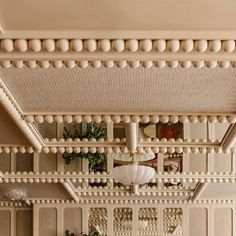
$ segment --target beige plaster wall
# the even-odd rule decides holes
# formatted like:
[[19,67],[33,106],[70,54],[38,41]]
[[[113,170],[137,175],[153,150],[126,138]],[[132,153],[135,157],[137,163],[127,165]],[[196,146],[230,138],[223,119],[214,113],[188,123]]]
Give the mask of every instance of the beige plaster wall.
[[83,221],[81,208],[77,207],[63,206],[63,207],[59,205],[48,206],[46,207],[42,205],[41,205],[34,208],[34,214],[38,216],[36,218],[34,221],[35,228],[34,231],[34,236],[59,236],[57,235],[63,236],[65,231],[66,230],[70,230],[70,232],[74,232],[79,236],[82,231],[82,221]]
[[0,210],[0,235],[8,236],[12,235],[10,234],[11,232],[11,212],[8,210]]
[[233,221],[232,209],[228,208],[218,208],[214,209],[214,236],[231,236],[235,235],[233,232],[232,223],[233,225],[232,219]]
[[190,208],[189,211],[188,230],[189,230],[187,235],[192,236],[207,236],[207,215],[207,209],[203,208]]
[[33,226],[32,219],[33,221],[32,214],[32,210],[30,209],[15,209],[11,207],[7,208],[0,208],[0,235],[3,236],[32,236],[33,230]]

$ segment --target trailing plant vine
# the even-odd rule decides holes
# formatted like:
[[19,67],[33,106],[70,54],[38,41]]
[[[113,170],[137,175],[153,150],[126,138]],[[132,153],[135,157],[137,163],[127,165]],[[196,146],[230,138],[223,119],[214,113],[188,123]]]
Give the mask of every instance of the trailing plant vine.
[[95,228],[91,230],[90,230],[88,234],[82,233],[81,236],[102,236]]
[[[73,132],[69,131],[65,126],[64,128],[63,137],[64,139],[68,139],[70,138],[74,140],[74,139],[78,138],[80,139],[87,138],[88,140],[92,138],[98,139],[103,138],[106,136],[105,129],[100,126],[100,125],[93,122],[89,123],[87,123],[86,126],[85,132],[81,135],[79,130],[78,127],[74,126],[74,130]],[[94,170],[99,166],[105,166],[106,164],[106,154],[102,153],[90,153],[92,152],[84,153],[77,153],[74,152],[70,153],[64,153],[62,156],[66,164],[70,164],[71,161],[77,158],[87,159],[89,163],[90,170]]]
[[[90,230],[88,234],[82,233],[81,232],[80,236],[103,236],[94,228]],[[78,236],[74,233],[70,233],[70,231],[68,230],[65,231],[65,236]]]

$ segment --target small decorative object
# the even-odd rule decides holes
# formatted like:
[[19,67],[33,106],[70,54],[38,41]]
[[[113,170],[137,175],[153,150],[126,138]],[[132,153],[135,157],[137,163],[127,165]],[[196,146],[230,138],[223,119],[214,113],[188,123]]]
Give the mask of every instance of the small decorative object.
[[65,236],[78,236],[74,233],[70,233],[70,231],[68,230],[65,231]]
[[10,201],[24,201],[27,197],[27,192],[25,190],[21,189],[12,189],[4,188],[0,188],[0,199]]
[[93,228],[87,233],[89,234],[81,233],[81,236],[103,236],[94,228]]
[[[106,136],[105,131],[100,125],[93,122],[86,124],[86,128],[84,133],[81,136],[79,131],[75,126],[74,131],[75,132],[71,132],[66,128],[64,126],[64,130],[63,137],[65,139],[73,139],[73,140],[77,138],[81,139],[85,138],[89,140],[89,139],[93,138],[98,139],[103,138]],[[77,153],[74,152],[70,153],[64,153],[62,156],[66,164],[68,164],[73,160],[76,158],[88,159],[89,163],[90,170],[97,170],[96,166],[97,167],[102,166],[103,168],[106,164],[106,154],[102,153],[90,153],[92,152],[84,153]]]
[[175,138],[173,139],[182,138],[183,127],[182,124],[178,123],[174,124],[168,123],[166,124],[162,124],[158,125],[158,131],[159,129],[158,133],[158,135],[159,133],[158,138],[164,138],[168,139]]

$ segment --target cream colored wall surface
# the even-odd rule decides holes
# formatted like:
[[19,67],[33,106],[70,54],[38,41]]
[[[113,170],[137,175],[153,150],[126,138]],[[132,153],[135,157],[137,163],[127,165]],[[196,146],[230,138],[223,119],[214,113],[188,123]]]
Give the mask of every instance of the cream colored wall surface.
[[11,221],[10,216],[10,211],[6,210],[0,210],[0,235],[3,236],[10,236]]
[[38,161],[39,163],[39,171],[46,171],[44,172],[51,171],[57,171],[57,155],[52,153],[44,154],[46,153],[40,153]]
[[207,233],[207,209],[203,208],[190,208],[189,211],[189,223],[188,227],[189,231],[187,235],[190,236],[208,236]]
[[55,138],[56,136],[56,123],[55,123],[48,125],[47,123],[43,123],[38,125],[38,129],[40,133],[43,138],[49,138],[47,139]]
[[79,235],[82,231],[82,210],[79,208],[65,208],[64,211],[64,230],[68,230],[67,229]]
[[19,144],[28,145],[29,143],[25,136],[23,134],[13,120],[8,114],[5,110],[1,104],[0,105],[0,144]]
[[[200,0],[196,1],[192,0],[187,1],[181,0],[174,2],[170,0],[165,1],[157,0],[149,0],[148,3],[140,0],[120,0],[118,5],[115,1],[103,0],[98,2],[90,0],[84,1],[80,0],[76,1],[70,0],[65,1],[61,0],[53,0],[49,1],[43,0],[31,2],[26,1],[22,2],[1,1],[0,10],[2,28],[6,30],[45,30],[49,31],[54,30],[60,31],[65,30],[70,30],[74,31],[79,29],[89,31],[95,30],[96,31],[102,30],[103,31],[112,30],[112,32],[127,30],[139,31],[148,30],[175,30],[179,31],[200,30],[204,31],[211,30],[235,30],[235,26],[232,21],[235,15],[235,1],[227,1],[227,4],[219,0],[207,0],[209,1]],[[20,12],[17,9],[23,8]],[[63,20],[61,17],[63,14]]]
[[32,211],[26,211],[18,210],[16,213],[16,236],[32,236],[33,229],[32,216]]
[[217,140],[222,140],[222,139],[224,136],[229,126],[229,124],[227,123],[223,124],[217,123],[215,123],[213,127],[214,127],[214,139]]
[[232,236],[234,235],[232,231],[232,219],[233,221],[232,214],[232,209],[228,208],[216,208],[214,211],[214,236]]
[[189,159],[189,171],[194,172],[205,172],[207,169],[207,155],[205,154],[196,154],[190,153],[192,154],[187,154],[187,158]]
[[77,159],[70,161],[72,162],[68,165],[64,163],[64,159],[63,161],[64,171],[71,171],[69,172],[77,171],[81,171],[82,169],[82,162],[81,160],[77,158]]
[[57,236],[57,212],[56,208],[41,208],[39,211],[39,236]]
[[11,165],[10,154],[6,153],[1,153],[0,156],[0,171],[3,172],[10,172],[11,168]]
[[26,171],[28,172],[33,171],[33,155],[28,153],[23,154],[19,153],[17,154],[16,163],[16,170],[18,171],[22,171],[20,172]]
[[214,157],[214,171],[219,172],[230,172],[231,170],[232,165],[232,161],[231,154],[223,154],[225,153],[217,154],[215,152]]
[[184,124],[184,129],[187,130],[185,129],[189,130],[187,131],[189,135],[187,136],[189,137],[185,137],[183,138],[196,139],[207,139],[208,132],[207,131],[207,123],[186,123],[188,124]]

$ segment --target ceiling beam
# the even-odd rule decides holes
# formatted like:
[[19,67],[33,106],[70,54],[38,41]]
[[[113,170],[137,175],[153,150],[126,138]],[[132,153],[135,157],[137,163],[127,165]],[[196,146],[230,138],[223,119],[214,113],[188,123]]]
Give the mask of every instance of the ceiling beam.
[[224,150],[229,150],[232,146],[233,148],[233,146],[236,141],[236,124],[231,124],[228,129],[225,135],[222,140],[221,145]]
[[30,144],[34,147],[36,151],[40,151],[42,148],[42,142],[43,142],[34,132],[31,127],[31,123],[30,125],[25,121],[23,116],[22,116],[20,108],[12,101],[10,97],[12,97],[9,92],[6,88],[1,80],[0,81],[0,102],[6,111],[8,113],[19,128],[21,131],[29,141]]

